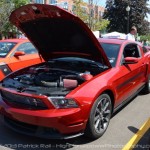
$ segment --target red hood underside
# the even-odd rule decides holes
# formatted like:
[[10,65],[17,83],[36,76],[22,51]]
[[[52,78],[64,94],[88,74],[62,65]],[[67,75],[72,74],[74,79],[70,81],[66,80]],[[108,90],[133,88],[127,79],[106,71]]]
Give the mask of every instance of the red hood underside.
[[10,19],[11,22],[22,31],[37,48],[42,56],[45,60],[48,60],[52,58],[65,57],[81,57],[86,58],[100,62],[109,67],[111,67],[111,66],[100,44],[92,32],[79,18],[68,12],[56,6],[39,4],[28,4],[12,12]]

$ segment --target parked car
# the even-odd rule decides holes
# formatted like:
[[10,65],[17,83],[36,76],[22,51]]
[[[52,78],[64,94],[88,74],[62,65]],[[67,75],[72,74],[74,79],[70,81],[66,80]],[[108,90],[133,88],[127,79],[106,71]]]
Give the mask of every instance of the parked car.
[[142,90],[146,93],[150,93],[150,52],[144,53],[141,45],[133,41],[112,39],[99,39],[99,42],[91,31],[79,18],[68,12],[56,6],[36,4],[29,4],[14,11],[10,17],[10,21],[22,31],[38,49],[39,52],[45,60],[46,62],[28,67],[12,73],[3,80],[1,84],[0,91],[1,95],[0,100],[0,112],[5,125],[18,132],[29,135],[47,138],[71,138],[79,136],[83,134],[94,139],[98,138],[104,134],[109,124],[112,114]]
[[2,80],[5,76],[14,71],[25,67],[39,63],[45,61],[41,58],[40,58],[37,50],[29,40],[25,39],[7,39],[3,40],[0,40],[0,80]]

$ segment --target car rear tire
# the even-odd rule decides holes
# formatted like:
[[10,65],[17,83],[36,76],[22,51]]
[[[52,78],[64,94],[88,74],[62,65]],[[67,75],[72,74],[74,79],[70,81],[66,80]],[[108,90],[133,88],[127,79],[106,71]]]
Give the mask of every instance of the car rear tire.
[[102,136],[105,132],[107,128],[108,127],[112,112],[112,103],[109,95],[104,93],[105,94],[100,95],[100,96],[94,103],[91,110],[90,114],[85,131],[85,136],[89,137],[93,139],[96,139]]
[[150,92],[150,76],[149,74],[147,81],[143,90],[144,95],[145,94],[149,94]]

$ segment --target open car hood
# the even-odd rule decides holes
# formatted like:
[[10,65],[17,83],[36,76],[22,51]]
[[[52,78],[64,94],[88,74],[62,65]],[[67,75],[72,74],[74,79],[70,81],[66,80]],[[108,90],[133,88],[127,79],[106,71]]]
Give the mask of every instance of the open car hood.
[[70,13],[56,6],[51,5],[37,4],[29,4],[19,8],[12,12],[10,19],[11,23],[12,23],[25,34],[30,41],[34,44],[39,51],[39,52],[45,60],[48,60],[52,58],[64,57],[68,57],[72,56],[75,57],[79,57],[91,59],[99,62],[106,66],[111,67],[106,55],[100,44],[92,32],[82,20]]

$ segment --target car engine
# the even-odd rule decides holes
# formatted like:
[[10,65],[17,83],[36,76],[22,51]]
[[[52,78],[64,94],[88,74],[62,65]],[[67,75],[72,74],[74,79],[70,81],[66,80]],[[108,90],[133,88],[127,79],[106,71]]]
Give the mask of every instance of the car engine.
[[68,71],[63,69],[59,69],[49,68],[48,66],[44,65],[43,66],[33,67],[31,67],[28,69],[14,75],[10,78],[10,77],[5,79],[2,84],[3,87],[12,88],[18,91],[18,92],[22,92],[35,93],[41,95],[54,96],[59,95],[63,96],[65,95],[72,90],[80,85],[87,80],[91,79],[94,76],[89,73],[87,71],[83,73],[79,72]]
[[70,91],[76,88],[86,81],[91,79],[96,75],[102,72],[107,69],[105,66],[100,65],[93,61],[85,59],[79,58],[58,58],[60,59],[53,60],[37,65],[22,69],[11,74],[5,78],[2,82],[2,86],[15,91],[22,93],[22,92],[36,94],[36,95],[57,96],[63,96],[67,95]]

